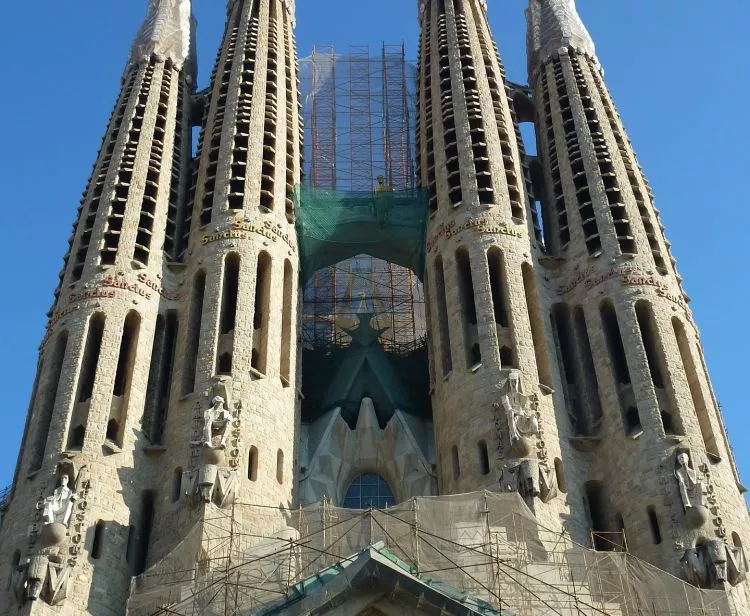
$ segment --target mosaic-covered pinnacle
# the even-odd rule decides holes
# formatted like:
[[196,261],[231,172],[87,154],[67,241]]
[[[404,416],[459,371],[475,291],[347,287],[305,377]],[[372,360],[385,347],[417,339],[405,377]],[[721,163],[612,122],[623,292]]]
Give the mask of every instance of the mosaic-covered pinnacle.
[[148,60],[152,55],[162,60],[171,59],[177,68],[181,68],[190,55],[191,39],[191,0],[149,0],[146,17],[142,26],[134,41],[128,65],[135,65]]
[[544,60],[561,48],[573,48],[578,49],[590,56],[595,58],[595,45],[588,31],[579,16],[575,4],[575,0],[530,0],[526,14],[528,26],[527,40],[528,50],[529,72],[532,76]]

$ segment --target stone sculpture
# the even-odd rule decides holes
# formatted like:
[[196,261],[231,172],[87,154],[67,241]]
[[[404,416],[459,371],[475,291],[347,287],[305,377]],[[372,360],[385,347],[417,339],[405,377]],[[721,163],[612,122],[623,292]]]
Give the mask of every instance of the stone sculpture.
[[[234,417],[231,412],[227,410],[224,399],[220,396],[215,396],[212,400],[212,407],[205,411],[204,418],[204,427],[202,443],[204,447],[221,449],[225,449]],[[219,438],[218,446],[214,448],[214,439],[218,436]]]
[[69,479],[68,475],[62,475],[60,482],[60,486],[55,489],[53,494],[44,499],[43,516],[46,525],[61,524],[67,527],[72,514],[74,502],[77,500],[77,495],[73,490],[68,487]]
[[496,386],[501,392],[500,402],[495,404],[495,408],[501,408],[506,412],[511,447],[519,457],[524,457],[529,455],[534,447],[531,438],[539,434],[539,422],[536,411],[532,407],[532,398],[523,394],[521,379],[522,374],[519,370],[513,369],[506,372],[507,376]]
[[699,475],[698,471],[691,467],[690,455],[685,450],[677,454],[674,474],[676,479],[688,526],[692,528],[697,528],[703,525],[708,519],[709,513],[704,504],[705,489],[704,484]]

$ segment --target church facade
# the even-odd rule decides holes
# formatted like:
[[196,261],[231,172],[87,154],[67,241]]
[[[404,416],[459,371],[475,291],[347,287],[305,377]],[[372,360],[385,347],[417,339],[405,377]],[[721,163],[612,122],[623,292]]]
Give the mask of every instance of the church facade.
[[[303,413],[302,299],[308,260],[324,266],[368,250],[363,246],[318,252],[311,260],[301,216],[304,160],[294,0],[229,0],[226,27],[208,89],[197,91],[190,0],[150,0],[97,160],[82,198],[44,337],[21,452],[0,531],[0,612],[11,615],[236,614],[549,614],[648,613],[742,614],[750,612],[745,551],[750,529],[743,488],[703,357],[700,339],[652,193],[606,84],[593,41],[570,0],[531,0],[527,9],[529,84],[523,87],[508,82],[481,0],[421,0],[415,143],[416,182],[425,195],[419,259],[404,260],[425,287],[425,402],[409,394],[409,371],[382,347],[372,311],[364,303],[340,361],[319,372],[315,410]],[[381,194],[368,223],[392,256],[408,252],[383,227],[399,219],[395,208],[383,219]],[[525,153],[519,126],[534,123],[539,155]],[[193,155],[192,128],[200,126],[200,139]],[[618,592],[602,590],[616,579]]]

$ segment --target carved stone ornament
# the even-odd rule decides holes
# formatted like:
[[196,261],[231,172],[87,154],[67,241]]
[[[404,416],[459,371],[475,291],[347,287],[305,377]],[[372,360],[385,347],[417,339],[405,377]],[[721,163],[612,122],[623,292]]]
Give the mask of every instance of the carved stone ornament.
[[495,406],[503,409],[506,415],[512,452],[519,457],[525,457],[530,455],[534,447],[534,439],[539,433],[540,428],[538,416],[531,397],[524,394],[522,386],[522,374],[520,370],[513,369],[503,371],[505,376],[495,387],[501,391],[500,400]]
[[702,588],[722,589],[725,583],[735,586],[746,579],[748,565],[743,550],[741,546],[730,546],[720,539],[714,539],[703,544],[686,550],[680,562],[686,579],[689,583]]
[[709,511],[705,504],[706,489],[703,481],[698,471],[692,465],[689,453],[683,450],[676,454],[674,475],[677,481],[679,492],[683,505],[686,523],[689,528],[699,528],[709,520]]
[[520,465],[505,469],[501,479],[501,489],[505,491],[518,491],[521,496],[528,500],[538,497],[542,502],[547,503],[554,499],[558,494],[558,487],[554,468],[549,467],[548,462],[531,459],[521,461]]
[[226,407],[224,398],[220,396],[215,396],[212,400],[212,406],[204,412],[204,427],[201,441],[192,444],[200,444],[205,448],[222,450],[226,448],[227,443],[230,433],[230,429],[235,417]]
[[222,469],[212,464],[205,464],[198,470],[191,470],[183,473],[181,490],[185,497],[194,504],[202,503],[207,504],[213,504],[221,508],[225,508],[232,505],[235,501],[239,483],[237,471],[229,469]]
[[43,516],[46,525],[61,524],[67,527],[73,510],[74,503],[78,497],[76,493],[68,487],[69,481],[68,475],[64,474],[60,477],[60,485],[54,490],[53,494],[44,499]]

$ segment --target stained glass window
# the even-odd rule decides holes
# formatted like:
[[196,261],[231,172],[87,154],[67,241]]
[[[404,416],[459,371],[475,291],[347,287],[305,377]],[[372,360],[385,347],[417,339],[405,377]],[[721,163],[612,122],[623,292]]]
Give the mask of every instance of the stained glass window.
[[349,487],[343,502],[343,507],[353,509],[367,509],[371,507],[381,509],[394,506],[396,503],[392,490],[384,479],[379,475],[372,473],[365,473],[356,478]]

